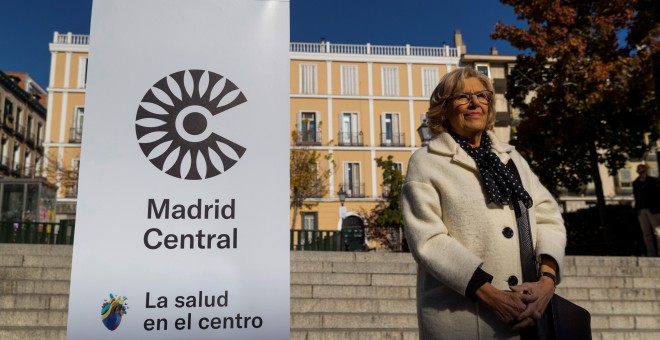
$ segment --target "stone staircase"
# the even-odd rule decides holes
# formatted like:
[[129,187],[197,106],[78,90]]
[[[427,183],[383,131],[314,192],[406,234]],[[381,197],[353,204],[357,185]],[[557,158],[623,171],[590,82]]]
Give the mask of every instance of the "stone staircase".
[[[415,278],[416,266],[409,253],[368,253],[312,252],[291,252],[291,339],[417,339],[417,322],[415,312]],[[563,270],[563,280],[556,292],[591,311],[594,339],[660,339],[660,258],[612,257],[567,257]],[[68,246],[44,245],[20,245],[0,244],[0,340],[65,339],[72,247]]]
[[58,245],[0,244],[0,339],[4,340],[53,339],[66,339],[66,329],[71,266],[72,246]]

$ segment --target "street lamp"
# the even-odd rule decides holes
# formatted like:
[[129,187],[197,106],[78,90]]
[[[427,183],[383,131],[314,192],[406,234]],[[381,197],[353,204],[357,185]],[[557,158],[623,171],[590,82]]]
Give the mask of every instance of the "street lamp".
[[344,189],[343,185],[341,185],[340,188],[339,192],[337,193],[339,197],[340,203],[341,201],[341,206],[343,206],[346,199],[346,195],[347,195]]
[[419,135],[422,142],[422,146],[427,146],[432,137],[429,126],[428,126],[426,117],[424,118],[421,125],[419,126],[417,130]]

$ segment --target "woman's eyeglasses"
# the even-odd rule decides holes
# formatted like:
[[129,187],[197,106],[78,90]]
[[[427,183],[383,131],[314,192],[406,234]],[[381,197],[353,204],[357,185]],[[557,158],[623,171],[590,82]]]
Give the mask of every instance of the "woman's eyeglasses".
[[466,92],[455,95],[448,97],[448,100],[453,100],[454,104],[463,105],[467,104],[474,98],[476,98],[476,101],[481,104],[489,104],[493,96],[493,92],[486,90],[475,92]]

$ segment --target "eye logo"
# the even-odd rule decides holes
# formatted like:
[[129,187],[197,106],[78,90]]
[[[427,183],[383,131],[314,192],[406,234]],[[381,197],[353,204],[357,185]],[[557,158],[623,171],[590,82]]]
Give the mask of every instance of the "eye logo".
[[106,328],[112,331],[116,330],[119,326],[121,322],[123,315],[127,314],[128,305],[126,302],[127,298],[124,296],[114,296],[113,294],[109,294],[110,300],[105,299],[101,309],[101,319]]
[[214,177],[231,168],[245,154],[246,148],[214,132],[218,124],[215,121],[218,115],[248,101],[238,87],[224,76],[209,71],[199,70],[185,70],[170,74],[157,82],[146,92],[138,108],[136,118],[136,134],[139,145],[147,159],[160,170],[174,177],[189,180],[199,180]]

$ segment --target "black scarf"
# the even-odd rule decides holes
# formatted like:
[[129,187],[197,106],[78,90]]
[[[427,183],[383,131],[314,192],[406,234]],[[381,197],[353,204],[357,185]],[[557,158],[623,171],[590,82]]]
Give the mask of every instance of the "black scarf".
[[486,201],[495,203],[501,206],[517,201],[522,201],[526,208],[531,208],[533,203],[531,198],[522,185],[518,177],[511,173],[505,165],[495,153],[491,151],[492,143],[487,133],[484,131],[481,138],[481,145],[474,149],[468,142],[466,138],[450,132],[455,141],[473,158],[481,175],[482,183],[487,196]]

